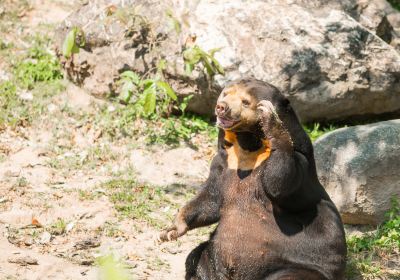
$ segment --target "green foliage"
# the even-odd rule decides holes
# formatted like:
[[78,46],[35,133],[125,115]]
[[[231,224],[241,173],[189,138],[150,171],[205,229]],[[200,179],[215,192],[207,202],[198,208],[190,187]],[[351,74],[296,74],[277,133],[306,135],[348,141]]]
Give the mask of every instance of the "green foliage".
[[6,124],[10,124],[14,126],[17,120],[16,115],[18,116],[20,112],[15,112],[17,111],[13,110],[19,108],[20,101],[16,93],[16,87],[11,81],[7,81],[0,84],[0,126]]
[[181,33],[181,25],[180,23],[174,15],[172,10],[170,9],[169,8],[166,12],[166,15],[168,19],[169,19],[172,26],[176,33],[179,34]]
[[138,114],[148,117],[155,113],[157,100],[162,103],[165,111],[165,107],[172,101],[178,100],[176,94],[169,84],[158,77],[145,79],[141,79],[137,74],[132,71],[126,71],[121,74],[120,80],[118,82],[121,88],[120,100],[125,104],[129,103],[134,96],[134,101]]
[[96,259],[96,262],[99,267],[99,271],[100,277],[101,280],[127,280],[131,279],[122,262],[114,257],[112,254],[105,256]]
[[304,124],[303,127],[306,132],[310,138],[313,143],[318,138],[323,135],[334,130],[340,128],[336,126],[331,124],[331,125],[323,127],[318,123],[313,123],[315,124]]
[[61,235],[65,233],[66,229],[67,223],[64,219],[60,218],[58,218],[48,229],[49,232],[54,235]]
[[400,209],[398,200],[393,197],[391,210],[386,214],[387,220],[377,228],[375,232],[369,234],[365,234],[361,236],[352,236],[347,239],[348,253],[349,258],[348,263],[347,273],[350,278],[354,277],[355,270],[363,276],[364,279],[374,279],[382,274],[383,268],[380,264],[379,260],[384,258],[385,256],[399,254],[400,246]]
[[179,103],[179,108],[182,113],[182,116],[185,116],[186,109],[188,106],[189,102],[193,97],[193,95],[189,95],[185,97],[184,97],[180,104]]
[[209,77],[213,77],[214,75],[219,74],[224,75],[225,73],[223,68],[218,61],[214,58],[215,53],[220,50],[220,48],[212,49],[208,53],[200,48],[198,45],[194,45],[194,46],[186,48],[183,52],[183,57],[185,64],[185,70],[188,76],[190,75],[194,69],[195,65],[202,65],[206,72]]
[[115,208],[122,216],[134,219],[148,222],[149,224],[158,228],[162,227],[164,224],[163,218],[154,216],[152,215],[162,206],[166,206],[170,204],[170,201],[166,199],[164,191],[160,188],[137,184],[135,180],[131,179],[114,179],[104,184],[104,186],[108,189],[110,201],[114,203]]
[[149,129],[147,134],[149,143],[153,144],[157,143],[160,144],[175,145],[179,145],[183,141],[188,143],[192,143],[193,137],[197,134],[206,134],[210,140],[215,140],[218,134],[218,130],[216,126],[211,125],[206,119],[196,115],[186,115],[188,116],[175,117],[171,116],[170,118],[166,119],[159,119],[160,125],[160,130]]
[[12,48],[12,44],[10,43],[8,43],[4,42],[1,38],[0,40],[0,51],[10,49],[8,48]]
[[45,111],[50,100],[48,98],[60,92],[65,87],[57,80],[55,81],[37,83],[32,91],[26,91],[27,94],[31,94],[33,100],[25,100],[16,93],[23,90],[19,90],[14,82],[10,81],[0,82],[0,128],[3,126],[9,126],[14,128],[18,126],[24,126],[28,125],[39,115]]
[[27,50],[27,54],[20,60],[14,65],[14,73],[16,81],[20,87],[30,89],[34,87],[36,83],[41,82],[46,82],[58,80],[62,79],[62,74],[60,64],[56,57],[48,51],[48,47],[49,41],[45,38],[36,37],[32,46]]
[[75,54],[79,53],[79,49],[85,45],[85,36],[83,31],[78,27],[73,27],[67,34],[63,43],[62,52],[64,56],[64,57],[69,58],[74,54]]

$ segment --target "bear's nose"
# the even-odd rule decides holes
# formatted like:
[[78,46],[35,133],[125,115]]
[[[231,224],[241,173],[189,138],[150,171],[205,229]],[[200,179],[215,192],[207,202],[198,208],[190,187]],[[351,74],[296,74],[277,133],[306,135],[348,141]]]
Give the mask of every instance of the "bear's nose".
[[228,107],[227,103],[223,102],[218,102],[215,109],[216,110],[216,114],[218,115],[222,115],[226,113],[228,109]]

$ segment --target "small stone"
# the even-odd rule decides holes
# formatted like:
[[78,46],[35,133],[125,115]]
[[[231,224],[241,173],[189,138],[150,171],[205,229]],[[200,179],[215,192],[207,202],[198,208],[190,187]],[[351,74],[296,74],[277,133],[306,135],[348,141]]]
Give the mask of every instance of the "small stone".
[[18,177],[20,175],[21,171],[19,170],[7,170],[4,174],[5,177]]
[[75,225],[75,223],[73,222],[71,222],[67,224],[65,228],[66,233],[68,233],[72,230]]
[[15,257],[12,257],[8,258],[8,262],[10,263],[14,263],[18,264],[22,266],[33,265],[38,265],[38,260],[30,256],[19,256]]
[[45,245],[46,244],[50,243],[52,236],[49,232],[45,231],[47,232],[43,232],[41,236],[40,243],[41,244]]
[[26,239],[25,237],[24,244],[26,246],[31,246],[35,243],[34,242],[33,238],[29,237],[27,237]]
[[47,107],[48,111],[50,112],[54,112],[57,108],[58,107],[54,104],[49,104]]
[[77,242],[74,246],[77,250],[83,250],[85,249],[99,247],[100,245],[100,241],[96,238],[88,238],[88,239]]
[[172,248],[166,247],[165,250],[166,251],[169,253],[174,255],[182,252],[182,250],[177,248]]
[[33,96],[32,92],[28,91],[23,91],[18,94],[18,95],[20,99],[25,101],[29,101],[33,100]]

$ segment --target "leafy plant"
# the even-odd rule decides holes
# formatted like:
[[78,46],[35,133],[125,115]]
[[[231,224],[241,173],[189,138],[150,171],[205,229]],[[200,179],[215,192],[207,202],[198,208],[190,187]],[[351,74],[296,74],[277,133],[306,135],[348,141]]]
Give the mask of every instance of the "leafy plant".
[[185,116],[186,109],[190,100],[193,98],[193,95],[189,95],[185,97],[184,97],[182,101],[181,102],[178,107],[179,107],[180,111],[182,112],[182,116]]
[[181,32],[181,25],[180,23],[174,15],[172,10],[170,9],[169,8],[166,12],[166,15],[170,21],[173,28],[177,34],[180,34]]
[[209,122],[203,118],[195,115],[187,115],[189,116],[173,117],[172,116],[168,119],[159,119],[160,124],[160,128],[156,130],[151,127],[147,133],[148,140],[150,144],[157,143],[171,145],[178,145],[182,140],[191,144],[193,139],[194,135],[199,134],[206,134],[211,140],[215,140],[217,138],[218,130],[215,126],[209,124]]
[[160,101],[166,101],[167,104],[172,100],[176,102],[177,98],[176,94],[169,84],[157,76],[155,78],[141,79],[137,74],[132,71],[126,71],[121,74],[121,77],[118,83],[120,84],[121,88],[120,100],[126,104],[130,102],[133,96],[137,97],[134,101],[138,106],[138,107],[143,109],[143,115],[147,117],[151,115],[155,112],[156,108],[157,99]]
[[48,42],[38,37],[34,39],[34,45],[28,49],[27,54],[24,58],[17,62],[14,66],[14,70],[15,78],[20,86],[24,88],[32,89],[37,82],[44,82],[58,80],[62,78],[61,66],[59,62],[56,57],[47,50],[47,46]]
[[214,56],[216,52],[220,50],[220,48],[213,49],[208,52],[204,51],[198,45],[194,45],[187,48],[183,51],[183,57],[185,64],[185,70],[188,76],[193,72],[195,66],[199,64],[202,65],[206,72],[209,77],[213,77],[214,75],[219,74],[224,75],[224,70],[220,63],[216,60]]
[[[361,236],[352,236],[347,239],[348,253],[349,259],[347,273],[351,277],[355,270],[359,271],[365,279],[375,279],[381,274],[384,269],[380,263],[386,263],[388,262],[379,260],[384,260],[387,256],[400,255],[400,207],[397,199],[393,197],[391,210],[386,214],[387,220],[376,229],[373,233],[365,234]],[[396,276],[400,277],[400,273]],[[398,262],[396,266],[400,265]]]
[[67,222],[63,219],[62,218],[58,218],[57,221],[52,224],[48,230],[54,235],[60,235],[64,234],[66,230]]
[[313,142],[323,135],[334,130],[338,128],[337,126],[333,125],[331,125],[323,127],[318,123],[313,123],[315,124],[306,124],[302,126],[310,138],[312,142]]
[[96,259],[96,263],[97,263],[99,267],[100,279],[103,280],[127,280],[131,279],[122,262],[111,254],[109,255],[103,256]]
[[64,57],[69,58],[74,54],[79,53],[80,48],[85,46],[85,36],[83,30],[78,27],[73,27],[67,34],[63,43],[62,52],[64,56]]

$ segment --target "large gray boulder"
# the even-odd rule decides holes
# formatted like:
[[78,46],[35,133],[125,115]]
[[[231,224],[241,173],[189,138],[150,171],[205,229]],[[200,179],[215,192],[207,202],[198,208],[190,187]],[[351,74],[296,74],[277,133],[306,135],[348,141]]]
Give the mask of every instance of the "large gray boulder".
[[[227,81],[246,76],[252,76],[275,84],[290,99],[302,121],[342,119],[355,116],[375,115],[400,112],[400,55],[392,45],[399,38],[388,18],[390,13],[393,23],[395,12],[386,1],[339,0],[335,1],[316,0],[312,1],[295,0],[277,1],[272,0],[258,1],[227,0],[221,1],[163,1],[103,0],[91,2],[74,13],[59,27],[58,40],[60,45],[66,33],[72,26],[81,26],[86,34],[87,43],[84,50],[74,57],[73,63],[65,63],[70,78],[95,95],[103,96],[116,92],[115,82],[124,70],[132,69],[142,74],[148,73],[162,56],[168,62],[164,75],[180,95],[195,94],[188,109],[201,114],[212,114],[216,97]],[[182,50],[189,35],[196,35],[196,44],[205,50],[222,48],[215,56],[225,69],[225,76],[218,75],[212,79],[206,77],[203,70],[199,68],[189,76],[185,75]],[[177,33],[171,26],[172,20],[164,13],[169,9],[173,11],[174,17],[181,25],[181,32]],[[123,18],[121,10],[128,16]]]
[[344,222],[350,224],[370,224],[375,225],[383,221],[385,212],[390,209],[392,197],[400,199],[400,120],[388,121],[339,129],[323,136],[314,143],[315,156],[319,179],[338,208]]

